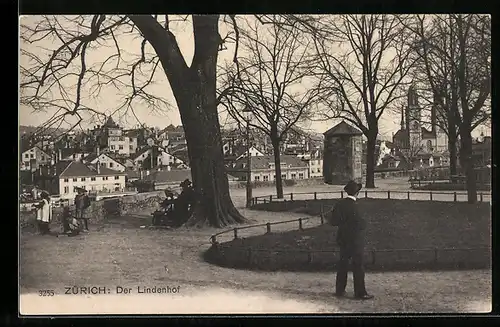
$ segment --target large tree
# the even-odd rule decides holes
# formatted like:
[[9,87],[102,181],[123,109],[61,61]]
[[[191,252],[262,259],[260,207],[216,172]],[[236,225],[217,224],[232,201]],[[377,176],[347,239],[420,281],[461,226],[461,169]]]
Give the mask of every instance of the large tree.
[[[222,37],[219,32],[220,15],[189,15],[180,19],[186,21],[191,16],[194,44],[194,55],[189,66],[182,54],[171,25],[176,18],[170,15],[93,15],[89,16],[36,16],[21,25],[21,104],[37,110],[56,109],[55,114],[43,125],[52,127],[69,116],[77,118],[72,128],[79,125],[84,119],[85,114],[91,113],[90,120],[103,119],[103,114],[94,100],[105,100],[111,89],[125,95],[124,100],[114,111],[129,110],[133,112],[138,99],[152,109],[168,107],[169,103],[160,96],[155,96],[150,87],[158,80],[158,76],[166,76],[177,105],[185,132],[194,187],[199,197],[199,203],[187,225],[209,225],[220,227],[235,223],[242,223],[247,220],[236,210],[230,197],[227,177],[223,159],[216,93],[216,75],[218,52],[224,48],[224,40],[234,39],[238,43],[238,29],[234,15],[227,15],[223,18],[232,28],[232,33]],[[297,21],[305,30],[310,27],[311,18],[286,15],[280,24],[288,29]],[[263,24],[275,24],[275,15],[258,15],[257,19]],[[137,53],[130,53],[133,43],[137,43]],[[234,54],[237,59],[237,46]]]
[[417,16],[408,27],[417,37],[418,44],[415,48],[419,56],[421,71],[425,78],[425,82],[432,95],[434,104],[439,108],[438,112],[445,118],[441,120],[449,138],[450,155],[455,155],[457,136],[460,137],[460,150],[459,154],[461,169],[465,171],[468,194],[468,202],[473,203],[477,200],[476,180],[472,157],[472,131],[479,126],[488,122],[491,117],[490,97],[491,89],[491,20],[489,16],[483,15],[472,15],[451,14],[449,15]]
[[342,15],[327,17],[322,24],[321,32],[316,33],[315,42],[316,53],[309,62],[316,67],[316,74],[321,82],[317,87],[321,90],[326,109],[325,114],[327,119],[343,119],[353,124],[362,131],[367,140],[367,150],[366,187],[375,188],[374,177],[376,140],[379,133],[379,121],[386,109],[391,107],[391,104],[403,96],[405,87],[408,83],[405,79],[414,61],[411,48],[405,40],[408,36],[401,20],[406,18],[390,15]]
[[[222,41],[219,31],[219,15],[192,15],[192,24],[195,50],[191,65],[187,65],[174,35],[170,28],[170,18],[167,14],[161,19],[155,16],[117,16],[96,15],[72,17],[40,17],[35,23],[21,25],[21,42],[32,45],[22,50],[22,55],[28,59],[21,69],[22,78],[21,87],[23,91],[22,103],[41,111],[45,106],[57,107],[66,115],[82,116],[83,112],[93,111],[100,115],[100,111],[86,104],[88,95],[99,96],[101,89],[108,85],[114,85],[118,89],[128,88],[130,92],[123,107],[133,107],[133,99],[141,98],[154,107],[163,102],[162,98],[153,96],[147,88],[154,79],[157,68],[161,67],[168,80],[177,104],[186,136],[194,188],[199,196],[199,202],[188,225],[208,224],[219,227],[235,223],[241,223],[246,220],[235,208],[230,197],[227,177],[223,161],[219,121],[216,102],[216,71],[218,54]],[[125,43],[120,44],[121,36],[128,33],[141,38],[138,58],[132,63],[123,63],[129,45]],[[115,47],[115,53],[102,59],[99,65],[90,66],[87,59],[91,56],[99,56],[99,52],[110,46]],[[52,47],[47,51],[35,45],[44,40],[50,40]],[[153,51],[146,51],[149,44]]]
[[309,41],[306,34],[292,26],[286,28],[279,24],[282,20],[276,20],[276,24],[270,25],[262,25],[256,20],[251,19],[240,25],[240,46],[241,52],[247,55],[243,58],[238,58],[237,65],[227,66],[221,73],[220,104],[228,109],[229,114],[240,124],[246,120],[243,110],[247,106],[252,112],[252,119],[248,120],[249,127],[260,131],[270,138],[274,156],[276,193],[278,198],[283,198],[283,189],[281,173],[280,146],[286,136],[296,124],[308,118],[312,107],[317,98],[318,89],[308,88],[307,79],[312,70],[302,64],[308,51]]

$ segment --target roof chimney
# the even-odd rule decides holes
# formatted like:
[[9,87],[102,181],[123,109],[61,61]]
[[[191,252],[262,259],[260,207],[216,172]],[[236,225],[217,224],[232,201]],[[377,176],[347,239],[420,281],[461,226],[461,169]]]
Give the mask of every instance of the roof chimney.
[[96,148],[96,153],[98,157],[100,154],[100,147],[99,144]]
[[96,163],[96,168],[97,174],[100,174],[100,164],[99,159]]

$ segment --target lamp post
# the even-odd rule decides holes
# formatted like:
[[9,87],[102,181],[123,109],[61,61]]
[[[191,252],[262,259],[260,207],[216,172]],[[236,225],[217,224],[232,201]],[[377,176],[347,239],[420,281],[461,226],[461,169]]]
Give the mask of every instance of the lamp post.
[[246,156],[247,161],[246,166],[247,166],[246,177],[246,207],[249,208],[252,202],[252,196],[251,173],[251,167],[250,144],[250,123],[252,111],[247,105],[242,112],[245,116],[246,124],[246,143],[247,147]]

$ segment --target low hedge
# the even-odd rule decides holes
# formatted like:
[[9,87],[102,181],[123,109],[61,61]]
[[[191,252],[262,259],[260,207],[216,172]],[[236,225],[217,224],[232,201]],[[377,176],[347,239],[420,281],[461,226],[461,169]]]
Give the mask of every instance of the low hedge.
[[[427,202],[421,201],[382,199],[359,199],[359,209],[364,214],[368,224],[366,236],[366,268],[373,270],[385,270],[482,268],[489,267],[491,258],[490,244],[491,234],[490,228],[491,224],[489,203],[480,203],[474,204],[432,201]],[[215,245],[204,255],[207,261],[228,267],[264,270],[334,270],[338,254],[334,253],[338,248],[335,241],[336,227],[326,224],[301,231],[297,230],[281,233],[274,233],[235,240]],[[319,215],[322,205],[328,210],[334,206],[337,199],[284,202],[276,202],[256,205],[256,209],[274,211],[293,211],[313,215]],[[453,250],[467,248],[472,250]]]

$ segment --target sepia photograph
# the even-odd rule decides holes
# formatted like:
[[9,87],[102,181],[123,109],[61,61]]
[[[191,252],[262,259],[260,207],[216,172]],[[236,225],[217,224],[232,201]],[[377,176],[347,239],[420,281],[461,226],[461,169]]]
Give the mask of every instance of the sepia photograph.
[[491,16],[485,14],[283,14],[19,15],[19,131],[18,174],[19,316],[24,317],[44,316],[264,314],[458,314],[492,312],[491,125]]

